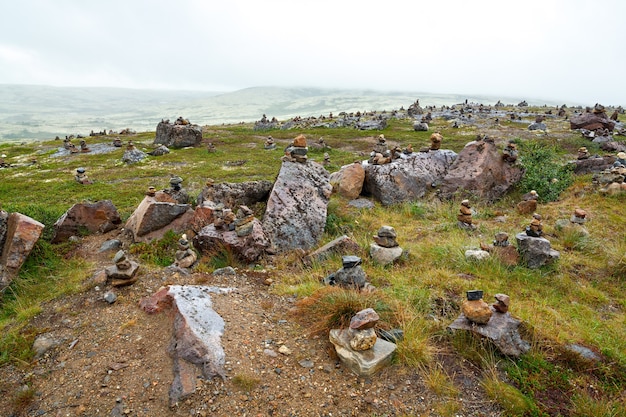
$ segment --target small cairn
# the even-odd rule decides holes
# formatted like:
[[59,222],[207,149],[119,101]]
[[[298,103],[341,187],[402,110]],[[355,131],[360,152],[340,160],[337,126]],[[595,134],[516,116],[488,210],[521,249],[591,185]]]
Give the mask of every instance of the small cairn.
[[238,210],[236,214],[236,218],[234,221],[234,229],[238,237],[243,237],[249,235],[252,231],[254,225],[253,220],[255,219],[254,212],[250,208],[245,205],[241,205]]
[[235,225],[236,215],[228,208],[224,208],[221,202],[215,209],[214,215],[215,219],[213,223],[216,229],[220,229],[230,231],[235,231]]
[[582,236],[588,236],[589,233],[585,227],[585,223],[587,222],[587,214],[585,210],[578,208],[576,208],[573,213],[569,220],[565,219],[560,219],[556,221],[555,229],[560,232],[565,231],[573,232]]
[[465,199],[461,203],[459,211],[457,218],[458,222],[457,223],[460,228],[468,230],[475,230],[476,226],[473,222],[472,216],[472,212],[469,200]]
[[112,146],[119,148],[120,148],[124,145],[123,144],[122,140],[118,137],[115,137],[112,142]]
[[170,186],[171,187],[162,191],[167,194],[173,198],[179,204],[188,204],[190,199],[188,193],[182,188],[182,184],[183,180],[180,176],[172,176],[169,181]]
[[507,146],[504,148],[502,157],[504,161],[508,163],[513,164],[517,161],[518,155],[517,145],[516,144],[512,142],[508,142]]
[[87,145],[86,141],[85,140],[81,140],[80,143],[80,152],[82,153],[86,153],[91,152],[91,151]]
[[403,151],[402,149],[402,153],[406,155],[410,155],[414,152],[412,144],[408,144],[406,148]]
[[388,145],[387,145],[385,136],[382,134],[380,134],[377,139],[377,143],[374,148],[374,152],[379,153],[384,155],[389,149],[388,150]]
[[79,167],[76,171],[75,177],[74,177],[76,182],[83,185],[89,185],[94,183],[88,178],[88,177],[86,173],[86,169],[82,167]]
[[429,149],[434,151],[440,149],[443,138],[443,136],[438,132],[434,132],[430,137],[431,144]]
[[215,153],[217,150],[216,146],[212,143],[214,142],[209,142],[207,148],[207,152],[210,153]]
[[387,265],[393,263],[402,256],[403,250],[399,245],[396,239],[397,238],[397,234],[395,230],[392,226],[382,226],[374,237],[373,235],[374,243],[370,243],[370,256],[377,264]]
[[492,315],[492,312],[488,304],[482,299],[483,295],[483,290],[472,290],[466,292],[467,300],[462,303],[461,310],[466,319],[475,324],[483,325],[488,323]]
[[522,201],[519,202],[516,207],[518,214],[528,214],[536,212],[537,206],[538,194],[535,190],[531,190],[530,192],[523,195],[522,197]]
[[326,167],[330,165],[331,164],[330,155],[329,156],[328,152],[325,152],[323,156],[324,159],[323,160],[322,165]]
[[360,257],[352,255],[342,256],[342,268],[331,274],[324,279],[324,283],[327,285],[336,285],[345,288],[361,290],[370,285],[366,281],[366,276],[365,272],[360,266],[362,261]]
[[578,160],[582,160],[589,159],[590,155],[588,149],[585,147],[580,147],[577,152],[578,153],[577,158]]
[[267,150],[272,150],[276,149],[277,146],[272,136],[270,136],[272,135],[268,136],[264,144],[264,149]]
[[534,212],[530,225],[526,227],[525,231],[527,236],[536,237],[540,237],[543,235],[543,231],[542,218],[540,214]]
[[128,259],[124,250],[119,250],[112,261],[116,264],[106,268],[105,271],[107,279],[111,281],[111,285],[115,287],[130,285],[137,281],[138,278],[136,274],[139,268],[139,264]]
[[492,306],[496,312],[503,313],[507,313],[509,308],[510,302],[510,297],[505,294],[499,293],[494,295],[494,297],[496,301]]
[[546,239],[542,237],[543,233],[543,226],[541,222],[542,218],[539,214],[535,213],[531,222],[525,229],[525,231],[516,235],[518,251],[523,262],[530,268],[538,268],[553,262],[560,257],[560,253],[552,248],[550,242]]
[[294,138],[292,144],[285,149],[285,154],[283,157],[283,161],[297,162],[302,163],[306,163],[308,158],[307,156],[308,150],[305,136],[301,134]]
[[178,242],[178,249],[175,254],[175,259],[174,266],[181,268],[190,268],[197,260],[197,256],[196,252],[192,249],[190,243],[187,238],[187,234],[183,234]]
[[333,329],[330,331],[329,338],[335,349],[339,358],[343,364],[359,376],[368,376],[372,375],[387,365],[391,363],[393,354],[396,349],[396,345],[388,341],[378,338],[375,331],[375,327],[379,320],[378,314],[371,308],[367,308],[356,313],[352,318],[348,329]]

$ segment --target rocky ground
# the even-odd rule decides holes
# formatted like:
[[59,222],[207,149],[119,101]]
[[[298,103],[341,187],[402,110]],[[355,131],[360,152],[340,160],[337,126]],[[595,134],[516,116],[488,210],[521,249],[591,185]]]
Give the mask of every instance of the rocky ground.
[[[339,362],[327,337],[313,337],[297,321],[292,313],[297,299],[274,294],[266,279],[273,277],[271,271],[238,271],[237,276],[218,276],[196,273],[188,275],[142,267],[139,282],[131,286],[114,290],[118,300],[111,305],[103,299],[103,294],[110,289],[107,285],[97,285],[86,276],[86,291],[49,302],[29,326],[33,332],[46,335],[53,346],[31,364],[12,365],[0,368],[0,414],[8,416],[207,416],[371,416],[438,415],[445,400],[428,390],[416,370],[396,364],[369,378],[357,377]],[[171,407],[168,393],[173,377],[172,362],[168,349],[172,334],[173,316],[171,309],[149,315],[138,308],[139,301],[167,284],[198,284],[237,288],[231,293],[212,296],[215,311],[225,320],[225,332],[222,342],[226,357],[225,378],[199,379],[197,392]],[[497,416],[501,412],[486,398],[478,382],[478,370],[452,353],[441,356],[460,391],[454,402],[461,405],[456,415],[471,416]],[[73,254],[93,261],[95,271],[111,264],[112,253],[97,253],[104,239],[115,237],[115,231],[107,235],[84,238]]]

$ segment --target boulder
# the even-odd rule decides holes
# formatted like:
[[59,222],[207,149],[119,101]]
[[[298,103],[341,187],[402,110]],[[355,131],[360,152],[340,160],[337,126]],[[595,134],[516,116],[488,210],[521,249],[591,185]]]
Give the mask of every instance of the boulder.
[[261,180],[259,181],[253,181],[238,183],[223,183],[208,185],[203,189],[197,198],[197,205],[200,206],[206,201],[212,201],[216,203],[222,203],[224,207],[234,209],[242,205],[253,207],[254,204],[267,201],[273,185],[271,181]]
[[440,188],[440,196],[445,199],[460,197],[466,198],[471,197],[489,201],[496,201],[519,182],[523,174],[523,167],[505,162],[501,154],[494,143],[489,140],[477,140],[467,144],[458,156],[446,174]]
[[143,242],[162,238],[167,230],[172,230],[176,233],[180,233],[186,231],[189,227],[193,219],[194,213],[189,204],[176,204],[173,199],[165,193],[159,192],[153,197],[147,195],[129,218],[124,227],[135,242]]
[[548,129],[547,128],[545,124],[541,122],[534,122],[528,126],[528,130],[534,131],[535,130],[540,130],[544,131]]
[[139,162],[147,157],[146,153],[138,149],[134,148],[135,149],[126,149],[123,155],[122,160],[125,163],[130,164]]
[[379,200],[384,205],[389,205],[416,200],[423,197],[429,189],[441,181],[457,156],[455,152],[448,150],[439,150],[434,151],[414,153],[410,155],[403,155],[389,164],[375,165],[364,163],[365,175],[363,194],[368,194]]
[[221,248],[225,248],[231,251],[240,259],[249,263],[257,261],[266,252],[270,245],[270,242],[267,237],[259,220],[255,218],[252,220],[250,233],[244,236],[238,236],[237,231],[217,228],[212,224],[202,228],[198,234],[193,239],[194,247],[203,252],[210,252],[215,251]]
[[60,217],[54,225],[54,235],[51,242],[55,243],[67,240],[71,236],[79,235],[87,231],[91,233],[105,233],[114,229],[121,224],[121,219],[116,208],[110,200],[103,200],[95,203],[79,203],[74,205]]
[[606,114],[604,113],[597,114],[589,112],[589,113],[586,112],[582,114],[577,116],[571,117],[570,122],[570,129],[574,130],[577,129],[583,129],[592,130],[607,129],[612,132],[615,126],[615,122],[606,117]]
[[497,312],[491,307],[493,313],[487,323],[483,325],[477,325],[471,322],[462,314],[452,323],[447,327],[452,330],[461,330],[470,331],[491,340],[501,353],[508,356],[517,357],[527,352],[530,348],[529,343],[521,339],[518,331],[521,321],[514,318],[508,313],[501,313]]
[[156,313],[170,305],[175,312],[173,338],[170,351],[173,361],[174,378],[169,393],[170,406],[174,406],[181,400],[193,394],[196,389],[197,373],[201,374],[203,378],[208,379],[218,376],[225,378],[224,366],[225,362],[225,355],[221,342],[221,338],[224,333],[224,321],[212,308],[211,293],[227,293],[232,289],[201,286],[185,286],[173,285],[160,290],[150,297],[143,299],[140,303],[140,307],[148,313]]
[[330,183],[333,187],[333,191],[338,193],[342,197],[352,200],[358,198],[362,190],[365,177],[365,170],[360,162],[355,162],[355,163],[343,166],[340,170],[330,175]]
[[0,255],[5,242],[8,226],[8,221],[9,213],[3,210],[0,210]]
[[15,277],[41,235],[45,226],[41,223],[29,217],[19,213],[12,213],[8,215],[6,223],[6,235],[0,259],[0,292],[4,290],[11,282]]
[[535,269],[551,263],[558,259],[561,256],[559,252],[551,248],[550,242],[546,239],[541,237],[534,237],[526,235],[527,234],[523,232],[516,235],[517,247],[522,260],[529,268]]
[[360,121],[356,123],[356,128],[360,130],[382,130],[387,127],[387,122],[384,118],[380,120],[374,120]]
[[616,157],[612,155],[608,155],[601,157],[596,157],[585,159],[579,160],[575,160],[571,162],[574,166],[574,173],[580,175],[584,174],[601,172],[607,169],[611,168],[616,160]]
[[487,259],[490,258],[490,254],[488,251],[477,249],[469,249],[465,251],[465,256],[466,260],[471,261],[479,262]]
[[310,161],[303,163],[284,161],[274,185],[267,203],[267,207],[262,221],[264,230],[275,250],[281,252],[297,249],[308,250],[316,246],[324,230],[327,213],[327,207],[332,190],[329,180],[329,174],[320,164]]
[[202,130],[197,124],[172,124],[167,121],[162,121],[157,125],[156,132],[156,136],[153,144],[158,145],[164,145],[170,148],[180,148],[198,145],[202,139]]

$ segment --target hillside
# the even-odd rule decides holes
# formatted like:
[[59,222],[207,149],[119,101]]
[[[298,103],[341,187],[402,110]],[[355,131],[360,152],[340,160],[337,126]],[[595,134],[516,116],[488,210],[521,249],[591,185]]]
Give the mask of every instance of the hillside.
[[[60,140],[0,144],[9,168],[0,169],[1,209],[21,212],[46,224],[45,232],[19,275],[5,293],[0,310],[0,410],[12,416],[64,415],[77,416],[233,415],[318,416],[626,416],[626,221],[623,210],[626,194],[605,195],[592,180],[593,174],[574,175],[564,167],[584,145],[592,155],[614,154],[569,128],[569,119],[546,113],[556,108],[504,106],[467,106],[473,117],[457,127],[435,108],[429,132],[413,131],[413,120],[402,113],[381,131],[306,126],[291,130],[255,131],[252,123],[203,126],[201,145],[177,150],[130,165],[121,162],[123,147],[104,153],[62,154]],[[131,243],[119,228],[105,234],[83,234],[65,243],[50,244],[54,222],[74,203],[110,199],[126,221],[152,186],[163,189],[172,175],[179,175],[192,199],[199,195],[210,177],[215,183],[275,179],[281,165],[282,149],[301,133],[313,144],[322,136],[330,149],[309,149],[309,159],[321,162],[326,151],[330,158],[329,173],[367,157],[382,132],[391,147],[428,147],[432,131],[442,132],[442,148],[459,152],[479,135],[488,135],[500,150],[511,140],[517,144],[526,179],[496,203],[472,199],[477,229],[470,232],[457,227],[458,200],[440,200],[435,187],[419,200],[384,207],[369,195],[373,208],[355,208],[337,194],[331,196],[322,244],[345,234],[358,243],[368,281],[377,289],[368,294],[325,286],[322,280],[342,265],[338,255],[305,267],[299,249],[276,257],[269,254],[251,265],[238,260],[227,249],[204,254],[189,275],[169,270],[179,235],[147,244]],[[166,311],[152,316],[137,308],[140,300],[169,284],[198,284],[237,288],[233,293],[212,296],[215,310],[225,319],[224,348],[226,359],[225,378],[200,379],[198,392],[172,406],[167,402],[173,364],[168,352],[174,317]],[[339,362],[327,334],[364,307],[374,307],[381,316],[380,328],[404,331],[393,365],[372,377],[357,377]],[[530,351],[518,358],[507,357],[483,339],[446,329],[458,315],[467,290],[484,289],[487,303],[499,292],[511,296],[510,313],[522,321],[521,337],[530,343]],[[516,205],[531,188],[539,191],[538,211],[543,217],[545,235],[561,257],[555,264],[532,270],[522,265],[508,266],[496,258],[474,263],[465,257],[465,250],[491,243],[496,233],[504,230],[512,237],[529,225],[530,215],[517,213]],[[103,241],[119,237],[130,257],[141,264],[138,283],[117,289],[96,280],[94,273],[112,263],[112,252],[98,252]],[[358,99],[333,92],[262,90],[281,109],[293,108],[294,113],[352,103]],[[382,225],[392,225],[408,257],[391,266],[376,265],[368,256],[372,237]],[[89,147],[107,144],[118,137],[145,151],[153,150],[154,130],[126,136],[115,135],[86,138]],[[558,219],[569,219],[576,207],[587,211],[589,236],[559,232],[555,226]],[[262,108],[259,91],[244,91],[211,98],[233,106],[242,99]],[[44,334],[58,343],[36,358],[33,341]],[[85,167],[94,184],[82,185],[73,180],[76,167]],[[527,130],[538,115],[545,115],[547,130]],[[235,276],[213,275],[214,270],[228,266],[236,268]],[[116,292],[117,302],[109,305],[102,296],[108,289]],[[268,134],[278,145],[274,152],[263,149]],[[577,354],[572,345],[593,353],[592,360]],[[399,96],[405,109],[418,97]],[[265,206],[253,208],[260,218]],[[215,152],[207,152],[208,143],[215,145]],[[624,137],[615,135],[614,139],[624,145]],[[335,106],[334,113],[350,109]],[[576,109],[567,108],[569,118]]]

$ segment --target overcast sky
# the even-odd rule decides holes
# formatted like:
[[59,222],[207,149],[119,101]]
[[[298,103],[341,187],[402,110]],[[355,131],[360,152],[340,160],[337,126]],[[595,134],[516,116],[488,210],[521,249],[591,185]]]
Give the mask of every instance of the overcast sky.
[[415,92],[475,94],[554,100],[572,104],[626,105],[626,23],[626,0],[528,0],[524,1],[440,0],[421,1],[271,0],[0,0],[4,6],[0,18],[0,84],[25,84],[231,91],[248,87],[265,86],[351,88]]

